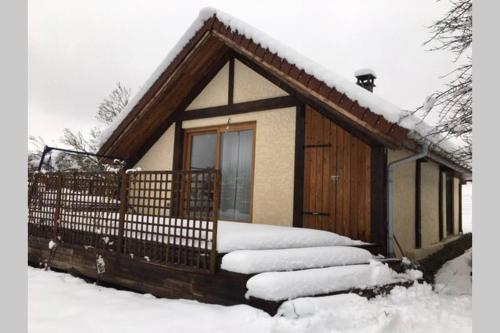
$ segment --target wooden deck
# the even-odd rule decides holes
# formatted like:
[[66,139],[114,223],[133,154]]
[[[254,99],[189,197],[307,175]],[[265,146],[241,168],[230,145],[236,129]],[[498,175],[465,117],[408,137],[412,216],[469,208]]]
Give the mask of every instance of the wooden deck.
[[[47,266],[83,277],[97,280],[113,286],[151,294],[159,297],[192,299],[204,302],[226,305],[246,304],[262,309],[274,316],[281,303],[253,298],[245,298],[247,281],[252,275],[229,272],[220,268],[223,254],[217,252],[217,243],[219,176],[215,170],[196,172],[140,172],[129,175],[125,173],[62,173],[30,175],[28,229],[28,263],[36,267]],[[377,288],[360,290],[353,289],[340,292],[354,292],[368,296],[379,292]],[[376,252],[376,245],[368,244],[365,248]],[[98,258],[104,259],[104,271],[98,264]],[[50,242],[57,244],[49,249]]]

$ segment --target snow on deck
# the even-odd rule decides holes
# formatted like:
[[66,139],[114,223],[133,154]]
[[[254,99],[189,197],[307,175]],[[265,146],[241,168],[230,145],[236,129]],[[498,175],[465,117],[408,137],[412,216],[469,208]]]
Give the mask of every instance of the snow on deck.
[[247,292],[246,297],[252,296],[258,298],[271,301],[279,301],[292,299],[300,297],[325,294],[347,290],[353,288],[361,288],[377,286],[411,280],[415,280],[422,277],[422,272],[411,270],[406,273],[397,273],[390,268],[385,264],[373,260],[367,265],[361,265],[343,266],[284,272],[268,272],[259,274],[252,277],[247,281]]
[[[331,246],[351,246],[368,244],[358,240],[353,240],[335,233],[321,230],[249,223],[224,221],[218,221],[217,238],[217,250],[220,254],[240,250],[262,250],[296,248]],[[205,230],[212,224],[208,221],[192,220],[135,214],[126,214],[125,223],[125,237],[159,242],[172,243],[205,248],[205,240],[209,241],[206,247],[211,248],[212,234],[207,235]],[[106,234],[118,228],[118,213],[103,212],[109,220],[98,219],[102,212],[86,212],[81,215],[89,218],[89,223],[83,224],[77,224],[63,221],[59,224],[61,228]],[[170,232],[171,237],[160,237],[163,235],[168,236]],[[93,226],[92,221],[98,222]]]
[[226,253],[239,250],[260,250],[277,249],[298,248],[328,246],[343,246],[362,245],[366,243],[330,232],[321,230],[270,225],[262,224],[218,221],[217,247],[218,253]]
[[338,246],[332,246],[330,247],[319,247],[303,248],[268,250],[241,250],[228,253],[222,259],[221,268],[228,271],[245,274],[250,274],[275,271],[286,271],[334,266],[361,264],[367,264],[373,257],[371,253],[364,249],[354,247]]

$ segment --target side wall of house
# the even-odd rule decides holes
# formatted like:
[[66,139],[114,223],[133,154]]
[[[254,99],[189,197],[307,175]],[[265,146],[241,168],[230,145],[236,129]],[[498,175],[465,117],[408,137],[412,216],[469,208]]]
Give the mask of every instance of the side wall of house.
[[[394,235],[402,249],[404,253],[415,248],[415,185],[416,163],[414,161],[402,165],[396,168],[393,175],[394,184],[393,191],[393,213]],[[404,158],[413,154],[405,150],[388,150],[388,154],[387,159],[388,163]],[[401,256],[402,254],[397,244],[394,244],[394,248],[397,255]]]
[[[444,180],[446,179],[446,172],[442,172],[438,164],[431,161],[421,161],[420,166],[420,225],[421,247],[416,249],[416,236],[416,162],[411,162],[401,165],[394,170],[393,213],[394,233],[399,245],[394,242],[394,248],[397,256],[401,256],[400,246],[406,256],[415,259],[421,258],[440,248],[443,243],[439,238],[439,216],[440,212],[439,201],[439,191],[442,191],[442,204],[441,211],[443,224],[442,231],[445,239],[459,234],[459,191],[460,179],[454,176],[453,205],[453,235],[447,234],[446,221],[446,181],[442,182],[442,187],[439,186],[439,177],[441,171]],[[388,163],[414,154],[406,150],[388,150]]]
[[439,242],[439,165],[430,161],[421,163],[421,220],[422,248],[427,247]]

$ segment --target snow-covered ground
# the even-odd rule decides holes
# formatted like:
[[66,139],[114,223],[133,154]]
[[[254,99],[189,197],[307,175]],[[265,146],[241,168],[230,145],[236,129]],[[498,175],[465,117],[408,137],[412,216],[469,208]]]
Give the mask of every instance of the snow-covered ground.
[[472,295],[472,250],[470,249],[462,255],[444,264],[436,274],[435,279],[436,290],[442,293],[457,295],[463,294],[468,295]]
[[28,320],[29,332],[35,333],[40,332],[86,332],[218,332],[289,332],[367,332],[376,333],[405,332],[471,332],[471,295],[453,295],[433,292],[431,286],[424,284],[417,284],[407,289],[400,287],[395,288],[390,295],[369,300],[352,294],[312,298],[302,298],[284,303],[277,316],[272,317],[261,311],[245,305],[227,307],[184,300],[159,299],[149,295],[145,295],[96,286],[66,274],[40,270],[28,267]]

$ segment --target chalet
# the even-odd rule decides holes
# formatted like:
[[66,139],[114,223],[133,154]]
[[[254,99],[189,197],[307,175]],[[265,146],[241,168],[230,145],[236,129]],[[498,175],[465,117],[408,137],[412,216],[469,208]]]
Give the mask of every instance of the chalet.
[[461,233],[461,185],[471,177],[471,169],[450,157],[452,146],[427,135],[428,127],[423,121],[380,98],[373,91],[376,74],[369,69],[355,72],[356,80],[345,79],[304,57],[248,25],[219,11],[206,9],[201,14],[135,97],[103,134],[98,155],[117,157],[125,161],[127,171],[99,173],[36,173],[29,176],[29,262],[44,262],[57,268],[160,296],[189,298],[224,304],[248,303],[275,312],[280,302],[291,298],[351,291],[360,285],[364,287],[405,283],[419,277],[383,271],[389,267],[373,261],[374,254],[420,259]]
[[[409,114],[405,119],[403,111],[380,98],[373,92],[375,73],[368,70],[356,72],[357,82],[347,80],[305,58],[246,24],[220,12],[204,11],[148,81],[118,120],[105,133],[99,153],[125,158],[129,167],[139,167],[143,170],[172,170],[214,168],[222,171],[220,220],[322,229],[395,249],[397,255],[418,256],[423,251],[461,232],[461,186],[470,176],[470,169],[449,158],[445,148],[435,145],[424,155],[395,167],[391,172],[393,191],[388,199],[388,166],[399,160],[419,154],[422,149],[419,128],[411,125],[415,120]],[[387,244],[388,217],[387,208],[390,200],[392,209],[392,244]]]

